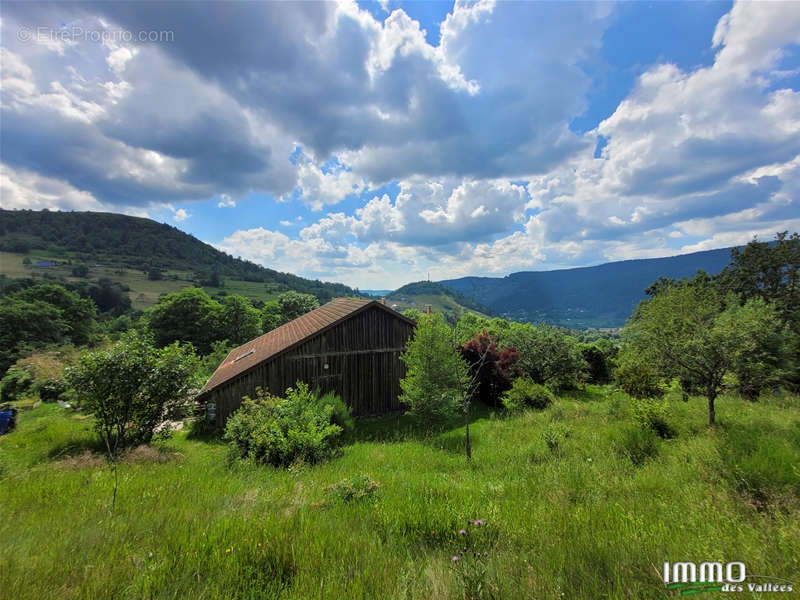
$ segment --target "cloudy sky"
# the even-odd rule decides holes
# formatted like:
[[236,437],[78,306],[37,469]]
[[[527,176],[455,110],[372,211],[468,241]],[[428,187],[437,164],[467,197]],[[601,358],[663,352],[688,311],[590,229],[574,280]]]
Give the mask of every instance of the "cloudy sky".
[[777,230],[800,230],[800,2],[621,2],[384,2],[2,3],[1,22],[0,204],[6,208],[112,211],[147,216],[174,225],[230,253],[277,269],[366,288],[391,288],[429,276],[433,279],[596,264],[611,260],[661,256],[744,243],[756,235],[768,240]]

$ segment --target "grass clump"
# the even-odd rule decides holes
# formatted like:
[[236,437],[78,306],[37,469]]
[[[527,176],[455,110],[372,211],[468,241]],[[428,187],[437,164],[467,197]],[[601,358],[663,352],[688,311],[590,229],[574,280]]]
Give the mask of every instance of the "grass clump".
[[763,420],[756,420],[752,422],[730,424],[724,427],[724,432],[717,443],[724,467],[724,473],[737,489],[750,497],[761,507],[782,496],[790,494],[800,497],[800,432],[780,429]]
[[502,398],[503,403],[506,408],[511,411],[520,411],[530,408],[540,410],[544,410],[554,402],[554,397],[552,392],[548,388],[543,385],[538,384],[528,377],[520,377],[514,380],[511,389],[505,392]]
[[655,458],[659,453],[659,439],[656,433],[652,429],[633,426],[625,426],[619,433],[616,447],[619,454],[627,458],[636,466],[640,466],[650,460]]
[[325,487],[324,490],[327,498],[347,503],[374,497],[380,487],[380,484],[367,475],[362,473],[342,480],[334,484]]
[[287,389],[285,398],[275,397],[259,388],[255,399],[245,397],[241,406],[228,420],[223,438],[228,442],[234,456],[276,466],[288,466],[298,461],[313,464],[331,457],[336,453],[338,440],[344,430],[353,424],[348,409],[338,396],[327,394],[321,397],[302,382],[298,382],[295,388]]
[[559,423],[550,423],[545,429],[542,435],[542,439],[552,455],[557,456],[561,453],[564,440],[570,437],[572,432],[570,428]]

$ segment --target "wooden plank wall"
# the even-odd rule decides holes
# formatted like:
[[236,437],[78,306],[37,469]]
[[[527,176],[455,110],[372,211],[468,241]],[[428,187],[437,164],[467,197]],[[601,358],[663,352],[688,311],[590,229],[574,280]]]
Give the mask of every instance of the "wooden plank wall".
[[264,363],[221,386],[210,394],[208,401],[216,403],[217,425],[222,427],[229,415],[239,407],[243,396],[254,395],[257,387],[268,389],[272,394],[281,395],[299,380],[320,388],[323,392],[334,391],[350,406],[353,414],[357,416],[385,414],[399,409],[400,379],[405,375],[405,366],[399,358],[413,331],[413,326],[378,307],[372,307],[309,339],[295,348]]

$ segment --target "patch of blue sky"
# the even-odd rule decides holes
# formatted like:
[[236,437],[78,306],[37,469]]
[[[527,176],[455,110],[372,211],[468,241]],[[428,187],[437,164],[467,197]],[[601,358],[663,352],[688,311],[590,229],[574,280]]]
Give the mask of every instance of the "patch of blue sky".
[[597,139],[597,143],[594,151],[593,158],[602,158],[602,153],[603,149],[608,145],[609,138],[598,134]]
[[440,39],[440,25],[453,8],[454,1],[426,0],[407,1],[389,0],[384,3],[386,7],[385,11],[380,2],[372,0],[358,0],[357,4],[361,8],[370,12],[374,18],[382,22],[393,10],[401,9],[410,17],[420,23],[420,27],[425,30],[426,41],[432,46],[438,46]]
[[620,103],[633,89],[639,76],[656,64],[671,63],[686,71],[713,64],[716,51],[712,46],[713,33],[720,18],[731,9],[732,3],[727,1],[693,2],[683,3],[660,1],[656,2],[624,2],[616,6],[613,21],[605,33],[601,52],[598,58],[583,65],[592,82],[587,99],[587,110],[570,122],[570,128],[577,133],[593,130],[602,121],[612,115]]
[[[238,230],[244,230],[262,227],[269,230],[294,232],[298,229],[314,222],[319,216],[303,203],[288,197],[286,201],[278,201],[268,194],[252,194],[238,200],[235,207],[219,207],[220,198],[216,196],[205,201],[174,204],[175,208],[184,208],[190,215],[187,219],[177,224],[170,219],[164,219],[200,239],[218,243],[224,237]],[[292,224],[287,227],[282,222]]]

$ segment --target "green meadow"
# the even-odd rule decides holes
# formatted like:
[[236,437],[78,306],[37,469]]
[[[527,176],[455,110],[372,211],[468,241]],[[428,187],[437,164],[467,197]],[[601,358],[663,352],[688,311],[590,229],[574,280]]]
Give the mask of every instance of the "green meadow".
[[[44,251],[34,251],[27,255],[0,251],[0,272],[12,278],[33,278],[42,282],[78,282],[106,278],[127,286],[131,290],[127,293],[135,310],[143,310],[156,304],[160,296],[179,291],[183,288],[196,285],[190,271],[165,270],[162,279],[150,280],[144,271],[135,269],[89,264],[87,277],[82,278],[72,277],[72,266],[62,261],[75,258],[74,253],[55,254]],[[223,292],[228,295],[241,295],[251,299],[266,301],[275,299],[280,293],[267,291],[264,282],[253,282],[224,278],[223,288],[203,287],[208,294],[213,295]],[[55,266],[47,268],[38,268],[33,265],[40,260],[46,260],[58,262]],[[31,265],[24,264],[25,257],[29,259]],[[86,264],[76,259],[74,264]]]
[[[21,404],[18,429],[0,439],[0,596],[17,599],[87,598],[464,598],[471,588],[487,598],[567,599],[639,599],[675,597],[658,578],[663,561],[744,561],[749,572],[800,581],[800,416],[796,397],[768,397],[755,404],[729,395],[718,399],[718,426],[708,428],[704,400],[669,397],[669,419],[677,435],[666,440],[643,434],[633,418],[629,399],[611,388],[591,386],[560,398],[549,409],[512,416],[482,408],[471,427],[474,460],[467,462],[463,452],[464,428],[457,423],[433,432],[402,416],[360,421],[337,458],[315,466],[297,465],[283,470],[230,460],[226,446],[217,437],[193,437],[181,430],[165,441],[130,452],[119,464],[117,502],[112,506],[114,474],[97,447],[89,416],[51,404]],[[342,481],[373,481],[362,494],[347,494],[328,487]],[[793,594],[744,594],[748,597],[789,597]],[[467,522],[482,519],[482,528]]]

